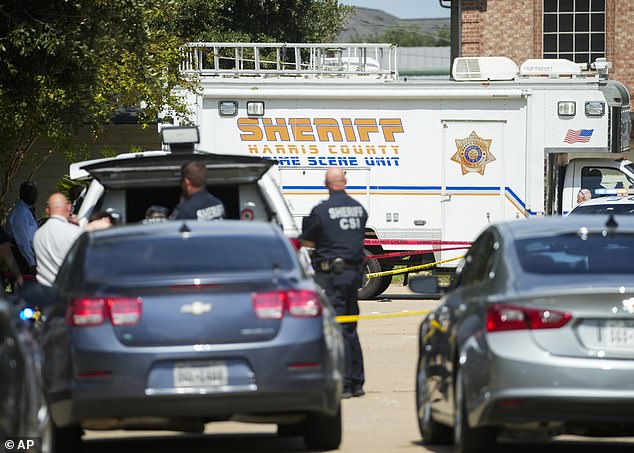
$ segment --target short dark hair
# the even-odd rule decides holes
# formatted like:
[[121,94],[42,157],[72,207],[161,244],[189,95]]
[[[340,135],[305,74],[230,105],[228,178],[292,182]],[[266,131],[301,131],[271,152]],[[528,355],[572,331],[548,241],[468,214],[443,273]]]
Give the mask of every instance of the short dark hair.
[[35,182],[31,181],[25,181],[20,185],[19,194],[19,198],[28,204],[33,204],[37,201],[38,191]]
[[192,161],[184,164],[181,168],[181,174],[182,178],[187,178],[191,183],[194,187],[199,188],[206,186],[207,174],[206,167],[204,163],[200,161]]
[[151,205],[146,211],[145,217],[148,218],[152,217],[153,215],[158,214],[164,217],[168,217],[169,211],[167,207],[159,205]]

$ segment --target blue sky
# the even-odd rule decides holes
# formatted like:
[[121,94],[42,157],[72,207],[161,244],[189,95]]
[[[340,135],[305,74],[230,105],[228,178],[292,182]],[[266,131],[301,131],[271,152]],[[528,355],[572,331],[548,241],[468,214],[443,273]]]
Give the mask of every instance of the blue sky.
[[340,0],[340,3],[357,6],[365,7],[382,10],[399,18],[405,19],[410,18],[426,18],[449,17],[450,13],[450,9],[440,8],[438,0]]

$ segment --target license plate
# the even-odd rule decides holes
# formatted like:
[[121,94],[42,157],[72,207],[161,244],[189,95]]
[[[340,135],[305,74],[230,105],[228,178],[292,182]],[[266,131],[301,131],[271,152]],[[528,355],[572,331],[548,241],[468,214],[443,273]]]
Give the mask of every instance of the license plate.
[[609,348],[618,349],[634,349],[634,323],[626,321],[605,321],[602,331],[605,345]]
[[175,364],[173,370],[174,386],[180,388],[205,387],[214,387],[228,385],[228,368],[224,362],[216,361],[214,362],[180,362]]

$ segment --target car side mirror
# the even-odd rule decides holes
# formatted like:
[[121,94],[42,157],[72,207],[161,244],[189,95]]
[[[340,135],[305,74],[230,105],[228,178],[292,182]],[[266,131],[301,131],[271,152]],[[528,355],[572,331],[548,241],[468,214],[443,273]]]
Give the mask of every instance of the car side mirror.
[[409,279],[409,286],[412,291],[419,294],[433,295],[437,295],[441,292],[441,288],[438,283],[438,278],[433,276],[416,276]]

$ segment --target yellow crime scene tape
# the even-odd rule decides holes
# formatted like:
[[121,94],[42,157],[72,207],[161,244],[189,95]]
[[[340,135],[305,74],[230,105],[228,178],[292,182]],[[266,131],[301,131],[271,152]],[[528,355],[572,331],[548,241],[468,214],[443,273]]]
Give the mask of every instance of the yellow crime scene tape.
[[380,319],[400,317],[413,316],[428,314],[431,310],[419,310],[417,311],[411,311],[391,313],[374,314],[364,315],[344,315],[336,316],[336,321],[339,323],[345,323],[356,322],[360,320],[375,319]]
[[[416,316],[430,313],[430,310],[419,310],[417,311],[411,311],[392,313],[361,315],[344,315],[336,316],[336,321],[339,323],[344,323],[357,322],[360,320],[381,319],[410,316]],[[366,278],[373,278],[385,276],[405,273],[422,270],[428,268],[444,263],[464,258],[463,256],[453,258],[426,264],[395,270],[366,274]]]
[[444,263],[464,258],[464,256],[456,257],[444,260],[426,264],[400,269],[395,270],[372,273],[364,275],[367,278],[374,278],[405,273],[422,270]]

